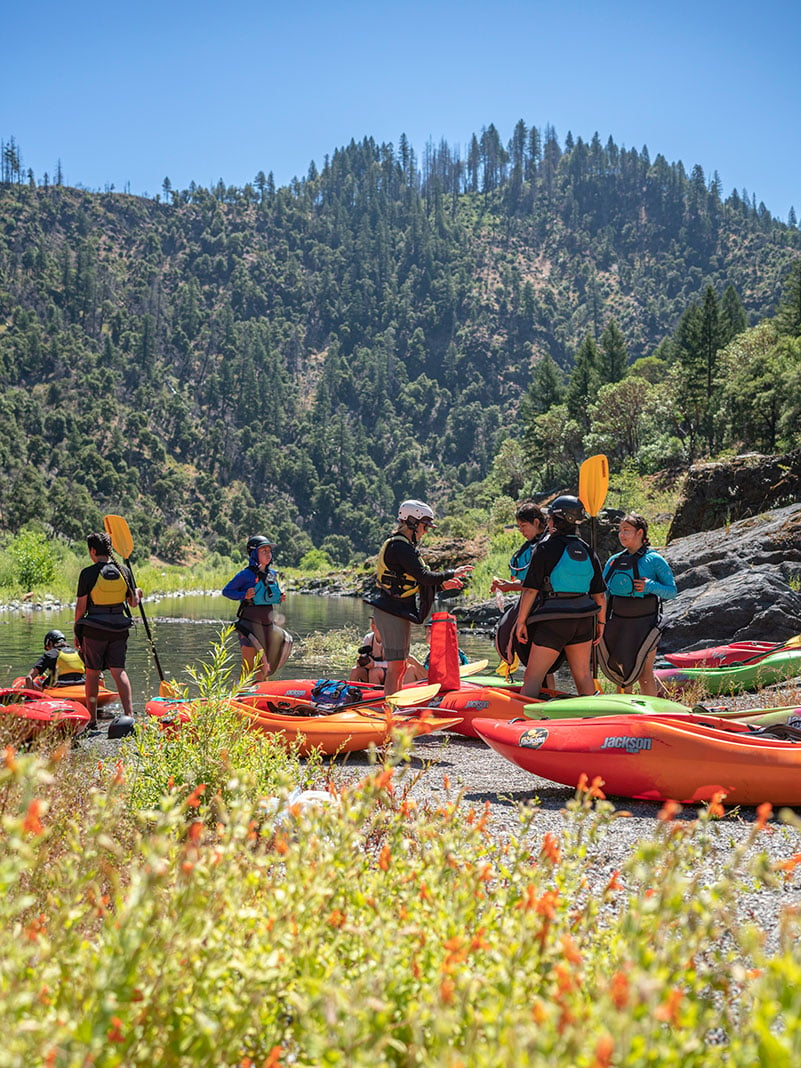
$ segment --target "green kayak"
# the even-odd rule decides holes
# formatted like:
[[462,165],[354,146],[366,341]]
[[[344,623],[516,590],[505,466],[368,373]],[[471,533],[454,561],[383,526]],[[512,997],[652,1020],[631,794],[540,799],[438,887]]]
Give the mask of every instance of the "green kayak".
[[801,726],[801,707],[792,706],[750,710],[740,710],[722,707],[697,705],[692,708],[663,698],[621,693],[568,698],[534,703],[524,706],[524,714],[530,719],[557,719],[590,718],[635,713],[663,715],[700,716],[707,714],[714,717],[737,720],[758,726],[765,726],[781,723],[793,724],[793,720],[798,720]]
[[709,694],[732,694],[760,689],[801,675],[801,649],[794,648],[768,655],[751,663],[732,664],[717,668],[702,667],[657,669],[655,675],[666,692],[678,694],[695,683]]

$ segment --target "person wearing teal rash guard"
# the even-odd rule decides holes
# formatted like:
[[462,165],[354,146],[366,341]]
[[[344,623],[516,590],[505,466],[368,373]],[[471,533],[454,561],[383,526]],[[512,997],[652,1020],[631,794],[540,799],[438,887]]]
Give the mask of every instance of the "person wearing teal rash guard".
[[600,664],[605,675],[627,692],[631,692],[636,681],[642,694],[657,697],[657,683],[653,672],[658,643],[661,636],[660,601],[673,599],[678,595],[675,580],[668,562],[650,547],[647,522],[640,514],[628,513],[620,523],[618,535],[623,551],[611,557],[607,563],[604,572],[608,600],[607,622],[598,651]]
[[527,571],[535,545],[545,536],[547,527],[547,518],[542,508],[532,502],[523,502],[516,510],[516,525],[526,540],[513,554],[509,561],[510,579],[504,580],[496,576],[492,580],[490,590],[491,594],[497,591],[504,593],[523,590],[523,580]]
[[[277,670],[281,656],[281,647],[288,637],[282,629],[274,626],[274,607],[286,598],[278,584],[276,572],[271,568],[273,544],[267,537],[256,535],[248,539],[249,565],[234,576],[221,591],[224,597],[240,602],[235,628],[238,632],[244,669],[249,673],[255,672],[258,681],[265,681],[271,672]],[[259,654],[261,658],[257,666],[256,661]]]

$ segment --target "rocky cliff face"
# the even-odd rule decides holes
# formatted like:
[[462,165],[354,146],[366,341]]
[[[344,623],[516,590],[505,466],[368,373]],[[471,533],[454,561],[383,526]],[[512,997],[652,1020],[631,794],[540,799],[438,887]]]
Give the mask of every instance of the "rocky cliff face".
[[749,516],[754,516],[801,500],[801,449],[789,454],[774,456],[752,454],[740,456],[728,462],[697,464],[690,468],[667,538],[668,545],[677,539],[703,531],[713,530]]

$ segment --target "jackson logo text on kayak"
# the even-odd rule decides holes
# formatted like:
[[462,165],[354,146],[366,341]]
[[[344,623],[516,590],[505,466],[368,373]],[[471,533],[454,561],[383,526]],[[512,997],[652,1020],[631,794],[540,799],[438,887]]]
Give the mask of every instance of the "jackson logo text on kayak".
[[607,736],[601,745],[599,749],[623,749],[628,753],[635,753],[652,748],[652,738],[648,737],[618,736]]

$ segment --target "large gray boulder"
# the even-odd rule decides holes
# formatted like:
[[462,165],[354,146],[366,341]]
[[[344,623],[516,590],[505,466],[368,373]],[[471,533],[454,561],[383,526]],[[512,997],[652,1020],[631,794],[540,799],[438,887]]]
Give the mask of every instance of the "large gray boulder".
[[690,535],[671,542],[664,553],[676,576],[679,597],[663,606],[666,626],[660,649],[667,652],[745,639],[779,641],[801,632],[801,504],[794,505],[742,520],[721,529]]

